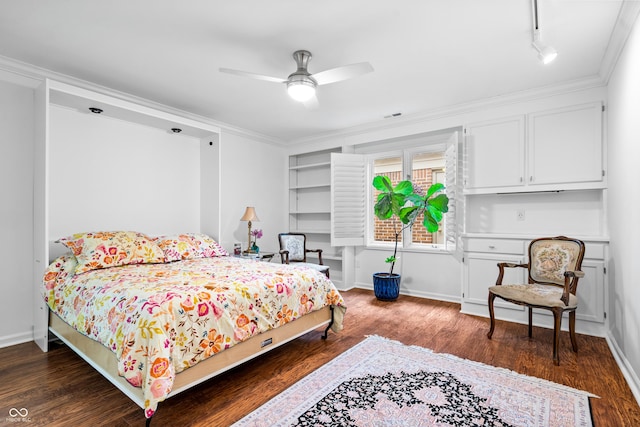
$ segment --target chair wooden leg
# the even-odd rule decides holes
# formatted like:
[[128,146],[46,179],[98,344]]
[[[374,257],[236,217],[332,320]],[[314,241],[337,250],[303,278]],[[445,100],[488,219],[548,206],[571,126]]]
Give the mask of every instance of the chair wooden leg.
[[576,315],[575,310],[573,310],[569,312],[569,327],[570,335],[572,346],[573,351],[576,352],[578,351],[577,340],[576,341],[575,331]]
[[529,338],[532,338],[532,307],[528,307],[528,334]]
[[487,334],[487,336],[490,340],[494,331],[495,326],[494,307],[494,302],[495,296],[493,293],[489,292],[488,300],[488,304],[490,317],[490,329]]
[[563,310],[559,309],[555,309],[551,311],[553,311],[554,321],[554,330],[553,353],[553,359],[555,365],[559,365],[559,353],[558,349],[559,347],[559,342],[561,327],[561,322]]

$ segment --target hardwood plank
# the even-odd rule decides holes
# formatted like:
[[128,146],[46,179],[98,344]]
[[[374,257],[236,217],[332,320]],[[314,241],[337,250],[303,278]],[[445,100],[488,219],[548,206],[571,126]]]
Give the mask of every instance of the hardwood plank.
[[[440,352],[448,353],[585,390],[601,397],[592,401],[593,421],[597,427],[640,426],[640,409],[612,355],[604,339],[578,334],[579,353],[572,353],[568,333],[562,333],[560,347],[561,366],[554,366],[552,359],[552,330],[534,328],[533,339],[528,338],[526,325],[498,321],[492,341],[487,339],[488,319],[461,314],[459,304],[402,296],[395,302],[378,302],[369,290],[353,290],[342,293],[348,305],[344,330],[339,334],[330,333],[328,341],[320,339],[321,331],[314,331],[248,363],[161,403],[151,426],[226,426],[239,419],[316,369],[364,339],[368,335],[379,335],[411,345],[419,345]],[[28,408],[31,426],[143,426],[145,421],[142,410],[64,345],[53,345],[49,353],[42,353],[33,342],[0,349],[0,424],[4,422],[10,408]]]

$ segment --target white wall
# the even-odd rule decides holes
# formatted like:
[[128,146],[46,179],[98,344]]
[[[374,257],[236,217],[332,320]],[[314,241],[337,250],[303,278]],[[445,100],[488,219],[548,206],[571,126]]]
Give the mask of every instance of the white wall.
[[635,382],[634,392],[640,402],[640,310],[637,305],[640,300],[640,264],[639,260],[640,228],[639,216],[640,202],[640,191],[638,187],[640,180],[640,139],[637,126],[640,115],[640,37],[640,23],[636,21],[635,26],[618,61],[609,83],[609,124],[608,129],[609,151],[609,197],[608,201],[609,225],[611,239],[609,264],[610,284],[609,306],[611,336]]
[[50,240],[85,231],[134,230],[153,235],[168,233],[200,231],[200,147],[198,139],[99,115],[53,106],[50,119]]
[[33,219],[33,183],[34,89],[0,81],[0,128],[3,132],[0,136],[0,242],[0,258],[4,267],[0,278],[0,347],[32,340],[32,296],[33,288],[31,278],[33,251],[32,247],[33,237],[32,223]]
[[285,214],[288,210],[288,203],[282,190],[285,186],[286,177],[284,148],[254,140],[245,136],[223,131],[220,150],[222,159],[221,170],[221,232],[220,243],[230,251],[236,242],[241,243],[244,250],[247,245],[247,222],[240,221],[247,206],[254,206],[260,221],[252,223],[252,229],[262,229],[263,237],[257,241],[261,251],[273,252],[278,250],[277,234],[288,229]]

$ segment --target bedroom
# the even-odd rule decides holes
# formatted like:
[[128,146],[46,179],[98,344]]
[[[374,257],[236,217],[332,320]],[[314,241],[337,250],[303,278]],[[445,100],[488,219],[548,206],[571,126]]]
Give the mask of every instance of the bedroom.
[[[540,88],[527,93],[528,97],[506,93],[492,99],[464,105],[457,112],[445,108],[432,114],[421,114],[429,109],[406,113],[393,122],[379,120],[370,127],[353,125],[349,132],[314,137],[316,126],[305,130],[297,129],[306,112],[288,104],[280,115],[287,116],[289,126],[280,138],[268,137],[251,127],[233,126],[222,127],[224,138],[220,153],[219,186],[209,186],[216,178],[205,180],[192,172],[201,159],[195,148],[173,152],[169,141],[166,147],[139,147],[138,155],[147,156],[156,167],[166,167],[166,156],[185,156],[175,172],[192,184],[181,186],[179,181],[160,176],[154,176],[180,204],[188,198],[193,216],[185,218],[168,203],[163,212],[167,221],[146,214],[134,223],[113,212],[101,211],[97,215],[109,229],[138,228],[153,234],[201,229],[215,235],[226,248],[246,240],[246,223],[239,221],[246,206],[256,206],[263,232],[262,246],[265,250],[276,251],[276,233],[288,228],[287,157],[308,152],[362,144],[458,127],[466,123],[593,102],[602,102],[608,107],[606,128],[608,188],[605,196],[586,191],[577,200],[561,195],[563,205],[586,207],[585,223],[562,222],[571,232],[593,238],[603,236],[608,237],[607,288],[602,298],[608,318],[599,322],[583,322],[585,328],[597,324],[593,334],[607,338],[637,397],[640,366],[640,343],[637,336],[638,315],[632,304],[638,295],[633,279],[636,268],[634,243],[637,237],[632,207],[638,205],[635,189],[637,148],[632,142],[633,113],[638,111],[637,87],[633,78],[638,62],[637,22],[633,13],[634,2],[603,2],[626,7],[628,15],[621,15],[619,26],[626,29],[629,39],[619,41],[621,52],[604,51],[610,38],[598,39],[600,50],[587,87],[563,86],[565,90],[557,93]],[[13,183],[4,187],[2,228],[4,237],[15,246],[4,248],[3,256],[13,264],[23,266],[2,282],[3,305],[0,326],[0,344],[7,346],[32,339],[32,249],[30,241],[33,232],[32,219],[33,147],[28,144],[2,142],[3,182]],[[50,62],[39,63],[15,51],[15,34],[2,34],[2,101],[4,141],[32,141],[35,133],[31,114],[36,107],[32,97],[33,89],[44,76],[142,103],[153,108],[164,109],[149,98],[164,105],[165,99],[153,93],[140,93],[126,78],[132,70],[119,71],[125,83],[116,87],[104,83],[97,68],[75,80],[72,68],[58,73]],[[450,256],[436,253],[406,252],[402,275],[414,281],[405,281],[405,293],[461,303],[463,282],[461,265]],[[554,199],[539,204],[540,197],[523,195],[511,200],[487,195],[496,218],[505,218],[498,232],[527,233],[531,234],[547,232],[536,219],[536,209],[542,205],[542,213],[550,212]],[[352,258],[342,264],[352,266],[342,272],[343,287],[370,287],[370,273],[378,269],[386,253],[373,249],[363,250],[352,248]],[[231,67],[278,75],[292,69],[291,50],[289,44],[282,51],[282,61],[263,57],[264,64],[244,63],[239,53],[229,57],[228,62],[209,65],[211,75],[219,67]],[[258,120],[261,113],[251,114],[251,108],[267,111],[273,97],[281,95],[278,86],[266,88],[257,83],[250,88],[260,95],[237,91],[239,100],[248,105],[245,116]],[[373,61],[372,56],[353,57],[347,48],[323,67],[321,52],[316,50],[313,61],[320,69],[358,61]],[[530,37],[529,2],[521,2],[517,13],[519,30]],[[83,227],[82,217],[66,224],[56,223],[56,234],[76,232]],[[366,76],[336,86],[344,97],[350,96],[351,85],[366,85]],[[523,205],[528,219],[518,223],[514,215],[506,217],[514,202]],[[77,200],[77,192],[91,194],[88,181],[76,179],[71,201]],[[79,123],[110,123],[108,118],[80,114]],[[32,24],[54,32],[43,13],[34,17]],[[223,83],[238,91],[245,81],[226,75]],[[430,269],[430,282],[419,281],[417,267]],[[71,112],[55,106],[56,126]],[[191,110],[188,104],[172,103],[168,113]],[[12,30],[11,13],[3,14],[2,29]],[[610,72],[600,76],[600,64],[606,59],[610,61]],[[189,95],[195,100],[209,97],[195,87]],[[536,58],[528,43],[522,46],[522,56]],[[105,142],[89,154],[107,156]],[[211,115],[210,126],[219,127],[221,113]],[[161,139],[190,137],[163,133]],[[192,212],[203,210],[215,213],[202,217]],[[30,15],[26,14],[13,21],[27,23]],[[353,23],[338,21],[335,31]],[[213,198],[219,200],[214,209],[206,204]],[[181,67],[170,70],[178,80]],[[385,72],[374,63],[374,75]],[[581,7],[592,2],[566,2]],[[539,84],[541,77],[534,75],[531,85]],[[3,2],[2,9],[12,11],[12,5]],[[189,49],[207,50],[201,43]],[[137,208],[145,202],[131,198]],[[52,17],[67,13],[61,7]],[[482,224],[476,224],[476,232],[485,231]],[[543,70],[532,60],[537,74]],[[336,119],[336,126],[344,127],[342,119]],[[544,37],[551,39],[550,27]],[[158,170],[148,165],[150,174]],[[339,103],[333,109],[342,113]],[[110,143],[126,144],[124,139]],[[362,119],[353,115],[354,124]],[[99,60],[91,56],[87,63]],[[142,66],[140,59],[131,63]],[[119,90],[114,93],[103,86]]]

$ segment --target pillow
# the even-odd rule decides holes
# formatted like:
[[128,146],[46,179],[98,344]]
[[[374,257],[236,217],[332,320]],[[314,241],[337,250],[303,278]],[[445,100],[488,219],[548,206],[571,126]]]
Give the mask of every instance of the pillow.
[[71,250],[77,259],[78,265],[76,269],[76,274],[98,269],[131,264],[158,263],[165,262],[164,252],[155,242],[143,233],[128,231],[118,231],[114,232],[93,232],[79,233],[58,240]]
[[202,251],[192,243],[191,235],[185,234],[180,234],[176,235],[165,235],[156,237],[153,239],[163,251],[167,262],[169,262],[198,258],[202,258]]
[[229,256],[229,253],[212,238],[204,234],[190,233],[186,233],[190,238],[192,243],[201,253],[201,257],[208,258],[208,257]]

